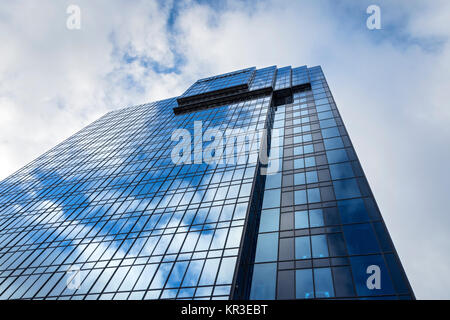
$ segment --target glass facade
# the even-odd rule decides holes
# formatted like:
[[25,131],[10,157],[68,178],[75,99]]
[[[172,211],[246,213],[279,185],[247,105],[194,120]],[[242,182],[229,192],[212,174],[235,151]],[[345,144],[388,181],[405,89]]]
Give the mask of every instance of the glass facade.
[[[320,67],[278,68],[273,66],[261,69],[250,68],[197,81],[183,96],[110,112],[0,183],[0,299],[306,299],[315,298],[338,299],[412,299],[414,295],[396,253]],[[278,164],[278,171],[265,175],[260,150],[266,136],[274,136],[277,131],[280,144],[271,144],[270,161]],[[179,98],[198,96],[203,106],[196,109],[193,101],[188,112],[174,112],[179,106]],[[206,108],[208,94],[228,88],[224,101]],[[380,276],[379,288],[368,285],[373,265]],[[232,90],[237,85],[239,96]]]

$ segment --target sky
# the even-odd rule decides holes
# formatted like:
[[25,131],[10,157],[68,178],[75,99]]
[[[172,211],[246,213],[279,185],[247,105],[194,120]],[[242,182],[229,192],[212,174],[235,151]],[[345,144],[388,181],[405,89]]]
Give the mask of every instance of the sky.
[[[197,79],[248,67],[321,65],[397,250],[417,298],[422,299],[450,299],[450,230],[450,216],[446,197],[450,189],[450,149],[448,145],[450,140],[450,2],[446,0],[420,1],[342,0],[290,1],[272,0],[248,1],[173,1],[103,0],[39,1],[25,0],[3,2],[0,12],[0,180],[5,178],[46,151],[111,110],[180,95]],[[381,29],[369,30],[366,25],[368,5],[378,5],[381,13]],[[80,29],[69,30],[66,23],[70,15],[66,11],[71,4],[80,7]]]

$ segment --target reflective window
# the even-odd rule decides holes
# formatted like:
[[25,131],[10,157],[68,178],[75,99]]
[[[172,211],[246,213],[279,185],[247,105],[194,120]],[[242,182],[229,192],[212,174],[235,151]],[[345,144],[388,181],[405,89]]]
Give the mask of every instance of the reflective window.
[[299,299],[305,299],[314,298],[314,289],[312,275],[312,269],[302,269],[300,270],[296,270],[296,298]]
[[308,228],[309,226],[308,215],[308,211],[299,211],[295,212],[295,228],[297,229]]
[[333,179],[337,179],[350,178],[354,177],[354,175],[351,164],[348,162],[343,162],[345,163],[334,164],[329,166],[332,178]]
[[328,161],[331,165],[331,163],[335,163],[347,161],[349,160],[345,149],[339,149],[335,150],[331,150],[326,152]]
[[328,150],[332,149],[343,148],[344,146],[342,139],[340,137],[336,137],[334,138],[324,139],[324,141],[325,149]]
[[314,189],[309,189],[307,190],[308,198],[308,202],[311,203],[320,202],[321,200],[320,192],[319,188],[312,188]]
[[316,235],[311,237],[312,253],[313,258],[319,258],[328,257],[328,249],[327,240],[325,235]]
[[325,298],[334,297],[333,280],[332,281],[331,269],[329,268],[316,268],[315,270],[314,268],[314,273],[315,293],[317,298]]
[[279,209],[273,209],[269,210],[263,210],[261,213],[259,232],[265,232],[278,231],[279,229],[279,220],[280,216]]
[[271,190],[266,190],[264,193],[263,207],[264,209],[269,208],[279,207],[280,205],[281,193],[281,189],[275,189]]
[[322,209],[316,209],[314,210],[310,210],[309,213],[310,219],[310,223],[311,227],[320,227],[324,226],[323,211]]
[[306,190],[297,190],[299,191],[295,191],[295,204],[297,205],[302,204],[306,204],[307,202],[306,194]]
[[317,183],[318,181],[317,171],[309,171],[307,172],[306,173],[306,179],[307,183]]
[[363,199],[352,199],[350,200],[339,201],[338,204],[339,211],[341,216],[341,220],[343,224],[358,222],[365,222],[369,220],[369,219],[364,203]]
[[344,180],[338,180],[333,182],[334,189],[336,197],[337,200],[342,199],[353,198],[361,196],[358,185],[356,179],[346,179]]
[[345,237],[349,253],[350,255],[376,253],[380,250],[375,234],[371,225],[366,223],[364,224],[347,225],[343,227]]
[[310,238],[309,236],[306,236],[302,237],[296,237],[295,240],[295,258],[298,259],[310,259],[311,257],[311,253]]
[[264,264],[255,264],[254,266],[250,299],[255,300],[271,300],[275,299],[276,275],[276,263],[266,263]]
[[339,131],[337,127],[333,127],[325,129],[322,130],[322,134],[323,138],[330,138],[340,136],[340,135]]
[[257,241],[257,245],[255,258],[255,262],[264,262],[273,261],[277,260],[278,252],[278,233],[268,233],[266,234],[259,234]]

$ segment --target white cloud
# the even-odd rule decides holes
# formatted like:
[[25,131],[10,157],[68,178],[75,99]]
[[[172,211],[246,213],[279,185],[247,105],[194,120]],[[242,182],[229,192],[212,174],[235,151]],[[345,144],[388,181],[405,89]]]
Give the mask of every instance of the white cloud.
[[[383,30],[369,31],[365,26],[365,10],[371,1],[348,2],[338,5],[331,2],[268,1],[252,2],[229,1],[221,5],[219,10],[190,1],[163,4],[152,1],[135,1],[132,6],[126,1],[78,1],[82,11],[82,30],[70,31],[65,28],[65,8],[69,3],[49,1],[5,3],[0,10],[0,38],[3,42],[0,57],[0,177],[5,177],[68,136],[108,111],[122,105],[139,104],[180,94],[197,78],[250,66],[322,65],[323,69],[408,275],[418,298],[450,298],[447,288],[450,282],[445,273],[450,262],[447,206],[445,198],[450,186],[449,170],[450,112],[448,107],[450,75],[450,13],[448,1],[394,3],[380,0]],[[168,22],[173,4],[177,9],[175,24],[172,28]],[[124,63],[123,54],[138,58],[132,62]],[[143,67],[143,62],[149,63],[154,69]],[[157,73],[158,68],[167,72]],[[171,71],[176,66],[178,73]]]

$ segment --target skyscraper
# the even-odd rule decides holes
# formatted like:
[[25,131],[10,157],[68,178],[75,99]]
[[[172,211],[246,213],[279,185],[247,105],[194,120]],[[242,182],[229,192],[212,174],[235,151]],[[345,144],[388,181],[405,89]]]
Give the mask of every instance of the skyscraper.
[[179,97],[112,111],[44,154],[0,183],[0,299],[305,299],[309,298],[342,299],[413,299],[414,295],[404,272],[320,67],[278,68],[274,66],[262,69],[249,68],[198,80]]

